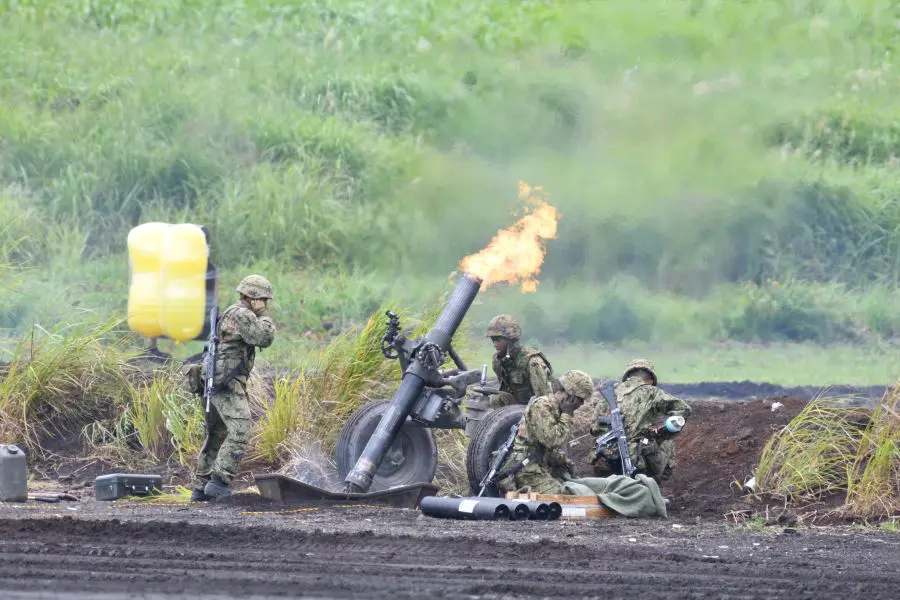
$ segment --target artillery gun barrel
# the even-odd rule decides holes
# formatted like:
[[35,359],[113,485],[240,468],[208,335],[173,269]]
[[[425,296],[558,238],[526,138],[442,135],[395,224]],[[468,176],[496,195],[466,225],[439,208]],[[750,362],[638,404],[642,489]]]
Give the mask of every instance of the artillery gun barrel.
[[443,354],[449,351],[452,339],[478,293],[482,280],[465,272],[459,279],[451,295],[433,327],[426,335],[424,341],[413,357],[403,376],[400,385],[354,467],[345,478],[348,491],[364,492],[368,490],[379,466],[427,384],[439,382],[438,370],[443,360]]

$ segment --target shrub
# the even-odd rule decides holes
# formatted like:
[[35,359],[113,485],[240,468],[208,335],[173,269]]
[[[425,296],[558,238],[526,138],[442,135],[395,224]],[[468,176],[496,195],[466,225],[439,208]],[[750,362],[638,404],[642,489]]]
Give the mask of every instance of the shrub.
[[831,290],[824,286],[805,285],[794,281],[782,282],[774,281],[760,286],[750,283],[743,285],[736,294],[729,293],[724,305],[726,311],[722,327],[727,338],[748,341],[761,341],[765,342],[777,340],[826,342],[838,339],[851,339],[853,335],[851,322],[839,303],[827,297]]

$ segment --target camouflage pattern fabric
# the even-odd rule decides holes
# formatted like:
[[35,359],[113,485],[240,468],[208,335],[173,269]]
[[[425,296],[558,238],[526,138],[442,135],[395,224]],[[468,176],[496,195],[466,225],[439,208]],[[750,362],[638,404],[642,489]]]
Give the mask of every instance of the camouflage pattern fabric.
[[210,410],[207,416],[207,436],[198,458],[197,469],[192,486],[194,490],[202,490],[214,473],[226,484],[230,484],[236,474],[250,441],[252,433],[252,423],[248,397],[245,384],[232,379],[223,391],[212,396]]
[[[638,472],[648,474],[660,483],[668,480],[676,464],[675,441],[664,435],[655,439],[648,438],[648,444],[639,446],[641,439],[645,437],[649,429],[661,426],[668,416],[679,415],[687,419],[691,412],[690,406],[683,401],[636,377],[631,377],[624,381],[616,384],[615,392],[624,423],[629,442],[629,454]],[[603,400],[598,403],[595,418],[609,415],[609,405]],[[612,472],[602,459],[595,467],[595,475],[604,476]],[[600,435],[609,431],[609,426],[601,425],[592,427],[592,433]]]
[[260,299],[264,298],[269,299],[273,298],[272,284],[267,279],[259,275],[249,275],[242,280],[237,286],[236,291],[241,294],[254,299]]
[[486,332],[486,337],[504,337],[512,341],[519,340],[522,335],[522,329],[520,323],[516,318],[509,315],[496,315],[489,323]]
[[501,473],[512,468],[527,458],[537,456],[516,473],[498,481],[498,487],[505,492],[518,490],[550,494],[563,493],[563,483],[570,475],[572,465],[566,456],[558,449],[572,437],[572,417],[562,412],[558,403],[550,396],[542,396],[535,399],[527,406],[519,425],[519,430],[509,457],[501,469]]
[[[266,348],[273,343],[276,327],[269,316],[258,317],[242,303],[235,303],[222,313],[218,326],[219,342],[216,355],[214,385],[223,387],[213,394],[209,413],[207,417],[207,437],[198,458],[197,470],[191,487],[201,491],[214,473],[228,485],[234,478],[251,438],[252,425],[247,388],[247,382],[255,361],[255,347]],[[230,375],[231,379],[222,386],[222,382]]]
[[630,361],[626,368],[621,380],[624,381],[628,379],[634,371],[642,369],[647,371],[651,375],[653,385],[658,385],[658,379],[655,372],[655,368],[650,360],[639,358]]
[[530,347],[523,347],[512,344],[505,354],[494,353],[492,364],[494,373],[498,377],[501,394],[492,396],[491,401],[492,408],[497,408],[514,403],[526,405],[532,397],[549,395],[560,388],[552,377],[552,367],[542,352]]

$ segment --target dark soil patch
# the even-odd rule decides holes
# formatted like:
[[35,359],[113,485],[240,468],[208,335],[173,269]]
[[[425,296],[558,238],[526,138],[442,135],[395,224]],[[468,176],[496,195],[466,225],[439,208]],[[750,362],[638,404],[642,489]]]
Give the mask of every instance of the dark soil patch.
[[783,397],[789,397],[805,400],[811,400],[820,396],[835,397],[847,397],[849,405],[864,405],[880,401],[890,386],[872,386],[858,387],[845,385],[784,387],[774,384],[744,381],[740,382],[706,382],[681,384],[661,383],[660,388],[669,393],[682,398],[711,398],[733,400],[750,400]]
[[449,598],[584,598],[640,596],[648,600],[693,597],[742,598],[894,598],[898,584],[896,542],[884,536],[805,535],[800,533],[735,535],[685,526],[686,535],[661,522],[650,538],[641,535],[648,523],[624,520],[617,523],[564,527],[558,523],[435,523],[443,530],[459,525],[465,531],[452,537],[437,535],[435,531],[408,527],[413,514],[384,510],[371,519],[406,526],[407,534],[360,531],[329,532],[308,528],[277,528],[249,522],[240,526],[174,521],[81,520],[70,518],[0,520],[0,596],[7,598],[219,597],[232,598],[317,597],[383,599],[436,597]]
[[[677,439],[678,463],[675,474],[663,491],[672,495],[676,509],[694,515],[721,515],[740,504],[740,488],[754,473],[763,448],[773,434],[783,427],[806,406],[806,402],[795,398],[780,397],[741,403],[712,403],[696,402],[692,404],[691,424]],[[782,408],[772,411],[773,402],[782,403]]]
[[255,509],[273,509],[284,508],[284,505],[255,493],[234,493],[226,497],[215,501],[216,506],[224,506]]

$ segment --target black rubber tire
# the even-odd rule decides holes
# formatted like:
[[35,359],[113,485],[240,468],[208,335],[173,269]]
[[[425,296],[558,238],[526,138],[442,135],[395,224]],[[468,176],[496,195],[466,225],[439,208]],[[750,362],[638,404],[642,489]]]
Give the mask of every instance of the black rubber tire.
[[[474,432],[467,448],[466,468],[471,492],[473,496],[478,494],[480,481],[489,470],[493,458],[492,454],[501,447],[509,435],[511,426],[520,421],[525,409],[525,405],[509,405],[492,411],[486,415]],[[490,485],[485,491],[484,496],[497,497],[501,495],[495,485]]]
[[[437,466],[437,447],[432,430],[418,424],[406,422],[401,429],[375,475],[368,492],[381,491],[389,488],[417,483],[430,483],[434,478]],[[352,414],[339,433],[336,445],[336,463],[341,480],[352,470],[390,402],[376,400],[365,405]],[[392,458],[400,460],[399,466],[392,465]]]

